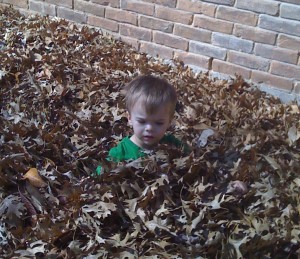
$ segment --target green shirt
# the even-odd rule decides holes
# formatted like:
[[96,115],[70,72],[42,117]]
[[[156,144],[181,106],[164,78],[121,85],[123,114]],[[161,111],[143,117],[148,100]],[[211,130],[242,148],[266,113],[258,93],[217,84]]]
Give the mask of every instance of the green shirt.
[[[119,162],[129,160],[135,160],[139,158],[147,156],[148,154],[144,152],[145,151],[130,140],[130,137],[126,136],[128,137],[123,138],[122,140],[117,146],[110,149],[109,154],[107,160],[115,162]],[[177,139],[174,135],[169,134],[164,136],[160,142],[162,144],[170,144],[175,146],[178,147],[184,146],[184,149],[186,149],[186,145],[182,145],[181,141]],[[102,169],[101,165],[99,165],[96,170],[96,174],[99,175],[101,174],[101,169]]]

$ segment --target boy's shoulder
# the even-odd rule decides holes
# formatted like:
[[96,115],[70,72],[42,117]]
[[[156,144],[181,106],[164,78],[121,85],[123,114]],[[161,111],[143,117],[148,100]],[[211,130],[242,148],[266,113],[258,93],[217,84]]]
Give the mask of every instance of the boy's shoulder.
[[181,141],[172,134],[165,134],[163,138],[161,139],[160,143],[165,144],[172,144],[178,147],[182,145]]
[[162,144],[167,144],[172,145],[178,148],[182,148],[184,153],[185,154],[186,154],[190,153],[192,149],[191,148],[187,143],[183,142],[177,138],[177,137],[172,134],[166,134],[160,142]]
[[143,150],[131,141],[129,136],[125,137],[124,137],[118,145],[110,149],[109,154],[110,159],[113,161],[118,162],[131,159],[136,159],[145,155],[144,154],[142,151]]
[[129,137],[127,136],[128,137],[124,137],[116,146],[112,147],[109,151],[109,156],[111,157],[115,157],[116,154],[124,153],[124,151],[130,147],[131,143],[129,142],[131,142]]

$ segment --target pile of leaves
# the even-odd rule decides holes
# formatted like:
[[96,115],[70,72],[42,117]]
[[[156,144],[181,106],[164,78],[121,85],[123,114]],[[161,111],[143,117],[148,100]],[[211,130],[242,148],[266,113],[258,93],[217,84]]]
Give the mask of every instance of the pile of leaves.
[[[196,74],[177,60],[169,64],[136,51],[126,44],[103,35],[99,31],[85,27],[79,27],[66,21],[35,16],[24,17],[11,8],[0,8],[0,27],[0,252],[4,257],[13,258],[41,257],[46,258],[291,258],[300,258],[300,207],[299,203],[300,179],[300,113],[297,104],[286,104],[255,89],[239,78],[230,81],[209,79],[206,74]],[[177,88],[179,99],[174,122],[170,132],[193,147],[191,153],[185,156],[179,148],[162,145],[145,159],[116,164],[106,162],[107,151],[125,136],[132,134],[127,122],[122,89],[131,79],[140,74],[152,74],[166,78]],[[234,180],[244,181],[250,190],[245,194],[237,192],[232,186]],[[106,171],[98,177],[93,173],[100,163]]]

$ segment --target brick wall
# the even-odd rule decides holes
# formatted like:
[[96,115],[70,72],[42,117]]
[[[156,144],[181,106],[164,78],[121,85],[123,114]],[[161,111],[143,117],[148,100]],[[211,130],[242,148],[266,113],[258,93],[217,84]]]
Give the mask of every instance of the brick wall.
[[300,0],[204,0],[82,0],[0,0],[3,4],[12,4],[26,12],[33,11],[63,18],[77,22],[98,27],[130,44],[140,51],[159,56],[166,59],[179,58],[186,64],[216,73],[231,75],[239,74],[267,90],[282,93],[300,99]]

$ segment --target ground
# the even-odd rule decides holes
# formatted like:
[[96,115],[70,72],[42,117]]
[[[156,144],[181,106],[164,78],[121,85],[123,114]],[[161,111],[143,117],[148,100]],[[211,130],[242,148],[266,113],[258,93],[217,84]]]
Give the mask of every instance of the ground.
[[[278,100],[259,91],[239,77],[231,81],[209,79],[206,74],[197,74],[176,59],[172,65],[135,51],[127,45],[86,27],[80,28],[66,21],[35,16],[24,17],[12,9],[0,9],[0,195],[0,250],[3,257],[12,258],[29,257],[56,258],[241,258],[299,258],[300,224],[299,192],[300,188],[300,140],[299,107],[295,104],[283,104]],[[123,86],[137,75],[148,73],[166,78],[176,87],[179,97],[174,122],[169,132],[192,146],[192,152],[187,155],[177,148],[163,145],[145,159],[132,162],[116,164],[108,163],[105,158],[109,149],[125,136],[131,134],[123,102]],[[232,188],[236,180],[244,181],[249,190],[244,193]],[[93,174],[100,163],[106,171],[100,177]]]

